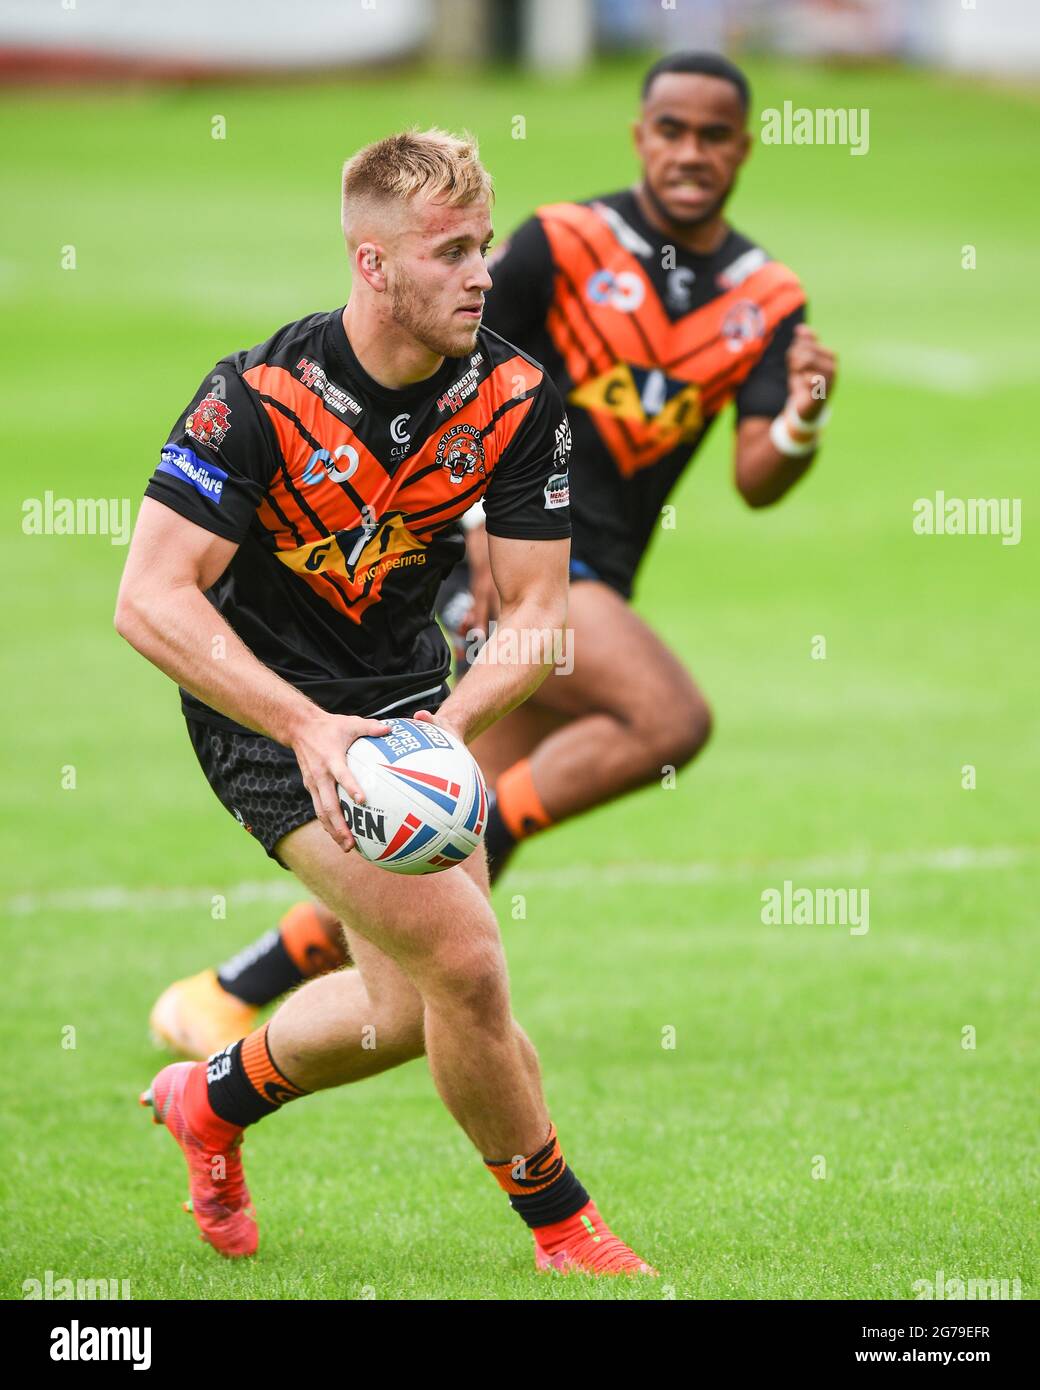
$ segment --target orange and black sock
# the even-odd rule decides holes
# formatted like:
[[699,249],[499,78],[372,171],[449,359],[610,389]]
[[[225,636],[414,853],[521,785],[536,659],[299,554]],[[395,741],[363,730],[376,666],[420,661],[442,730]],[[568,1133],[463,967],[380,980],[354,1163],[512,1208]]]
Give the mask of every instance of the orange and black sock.
[[273,929],[220,967],[217,973],[218,982],[226,991],[250,1005],[261,1006],[277,999],[306,979],[329,972],[342,966],[347,958],[346,945],[337,945],[329,940],[313,903],[301,902],[289,910],[282,919],[277,930]]
[[269,1023],[209,1058],[206,1073],[208,1102],[214,1113],[229,1124],[242,1127],[256,1122],[288,1102],[309,1094],[286,1077],[272,1057],[267,1038]]
[[492,878],[496,877],[518,842],[547,827],[553,823],[535,788],[528,758],[522,759],[500,775],[490,801],[485,843]]
[[550,1125],[549,1135],[544,1145],[530,1156],[522,1159],[483,1160],[508,1196],[512,1207],[532,1229],[553,1225],[574,1215],[589,1203],[589,1195],[565,1161],[559,1144],[554,1126]]

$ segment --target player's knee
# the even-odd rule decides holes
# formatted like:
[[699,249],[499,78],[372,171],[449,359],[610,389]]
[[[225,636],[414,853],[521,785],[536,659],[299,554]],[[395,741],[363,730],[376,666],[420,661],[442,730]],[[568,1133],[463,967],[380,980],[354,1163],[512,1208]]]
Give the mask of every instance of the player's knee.
[[499,943],[491,938],[466,942],[456,947],[442,962],[440,1002],[450,1008],[453,1013],[464,1015],[470,1026],[492,1026],[509,1016],[508,981],[504,957]]
[[687,689],[677,691],[673,689],[642,705],[638,714],[638,737],[646,755],[647,765],[651,773],[666,768],[679,768],[691,761],[704,746],[710,736],[712,724],[711,710],[699,691],[692,685]]
[[423,1021],[424,1008],[421,996],[412,988],[381,988],[379,982],[369,982],[368,990],[371,1021],[368,1025],[379,1045],[392,1047],[402,1058],[422,1055],[425,1048]]
[[674,710],[670,722],[670,762],[677,768],[689,763],[703,748],[710,737],[712,726],[712,713],[710,707],[698,690],[692,689]]

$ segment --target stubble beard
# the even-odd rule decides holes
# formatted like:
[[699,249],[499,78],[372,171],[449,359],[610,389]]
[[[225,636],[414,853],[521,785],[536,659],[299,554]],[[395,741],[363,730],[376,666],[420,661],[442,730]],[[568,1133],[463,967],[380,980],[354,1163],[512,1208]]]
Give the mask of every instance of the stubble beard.
[[475,346],[479,324],[464,328],[445,325],[438,317],[435,310],[429,307],[416,283],[405,274],[398,272],[390,287],[390,309],[395,322],[431,352],[443,357],[459,357],[472,352]]

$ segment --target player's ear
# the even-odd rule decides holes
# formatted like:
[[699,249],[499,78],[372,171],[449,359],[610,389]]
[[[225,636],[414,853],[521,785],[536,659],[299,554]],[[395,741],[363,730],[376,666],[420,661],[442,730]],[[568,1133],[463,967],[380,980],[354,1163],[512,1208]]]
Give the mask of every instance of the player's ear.
[[643,123],[641,118],[632,121],[631,132],[634,147],[641,160],[643,152]]
[[746,130],[742,132],[740,143],[739,164],[743,164],[749,156],[753,147],[754,142],[751,133]]
[[387,281],[384,261],[385,253],[381,245],[368,241],[360,244],[355,252],[354,259],[355,271],[377,292],[385,292]]

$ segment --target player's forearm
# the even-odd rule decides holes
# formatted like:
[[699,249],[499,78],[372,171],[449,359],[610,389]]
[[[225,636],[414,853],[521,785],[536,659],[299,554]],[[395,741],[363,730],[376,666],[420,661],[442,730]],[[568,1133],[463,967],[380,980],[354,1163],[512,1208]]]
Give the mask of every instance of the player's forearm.
[[166,674],[211,707],[242,724],[289,747],[300,724],[321,712],[316,705],[262,664],[194,585],[186,584],[159,593],[135,597],[121,595],[116,617],[117,630],[133,647]]
[[776,502],[803,477],[813,462],[816,452],[795,458],[782,455],[767,436],[749,449],[742,450],[737,469],[738,485],[742,496],[751,507],[764,507]]
[[743,419],[739,425],[736,470],[737,485],[748,504],[754,507],[767,506],[777,501],[806,473],[818,449],[819,433],[830,413],[828,403],[836,381],[837,361],[835,353],[820,343],[813,329],[804,322],[794,326],[792,342],[786,353],[787,397],[782,412],[773,420],[757,417]]
[[566,599],[550,605],[523,603],[512,609],[504,608],[479,656],[441,708],[438,716],[456,728],[467,743],[529,697],[545,679],[554,662],[564,632]]

